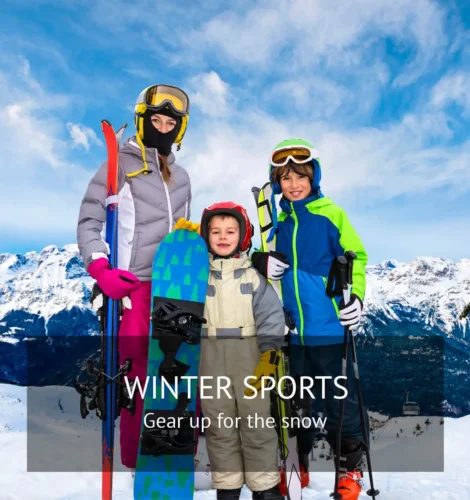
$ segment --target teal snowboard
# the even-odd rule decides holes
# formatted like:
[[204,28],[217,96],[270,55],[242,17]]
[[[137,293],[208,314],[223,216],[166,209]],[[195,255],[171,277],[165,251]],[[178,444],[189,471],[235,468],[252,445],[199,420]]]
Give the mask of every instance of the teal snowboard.
[[[193,498],[194,486],[194,456],[197,444],[196,437],[197,416],[196,412],[197,382],[201,332],[209,271],[208,251],[205,242],[197,233],[184,230],[176,230],[166,236],[159,246],[154,258],[152,273],[151,317],[147,374],[148,384],[144,400],[143,418],[134,485],[134,500],[189,500]],[[164,394],[162,394],[163,379],[167,382]],[[171,389],[177,393],[172,394]]]

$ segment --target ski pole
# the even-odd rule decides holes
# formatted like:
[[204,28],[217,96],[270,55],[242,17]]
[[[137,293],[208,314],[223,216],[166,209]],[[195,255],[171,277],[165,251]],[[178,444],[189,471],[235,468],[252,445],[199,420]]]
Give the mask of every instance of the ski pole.
[[[353,332],[347,327],[349,331],[349,335],[351,344],[351,351],[356,383],[358,400],[360,412],[361,424],[364,442],[366,446],[365,450],[368,470],[370,483],[371,488],[367,491],[367,495],[372,497],[373,499],[380,494],[379,490],[376,490],[374,486],[372,468],[370,454],[370,449],[367,429],[366,428],[366,422],[364,412],[365,411],[363,401],[356,352],[354,336]],[[349,250],[345,255],[347,261],[348,293],[352,284],[352,280],[353,260],[357,257],[355,253]]]
[[[337,500],[341,499],[342,495],[338,492],[341,449],[341,441],[342,427],[344,412],[344,397],[340,401],[339,416],[337,425],[336,442],[335,484],[334,491],[330,496]],[[347,274],[348,262],[345,256],[341,256],[336,259],[338,275],[335,277],[338,281],[337,286],[342,289],[344,300],[349,299],[344,303],[349,303],[350,290],[347,282],[348,280]],[[343,379],[346,379],[347,373],[348,345],[348,340],[349,326],[344,326],[344,336],[342,354],[342,373]]]

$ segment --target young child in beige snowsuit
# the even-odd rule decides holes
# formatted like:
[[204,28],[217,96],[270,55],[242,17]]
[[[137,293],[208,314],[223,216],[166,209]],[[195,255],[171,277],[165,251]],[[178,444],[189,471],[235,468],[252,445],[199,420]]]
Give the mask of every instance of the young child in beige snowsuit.
[[[269,392],[263,393],[260,389],[268,380],[261,377],[273,377],[280,358],[280,349],[284,341],[285,320],[282,306],[274,290],[267,280],[252,267],[248,257],[253,229],[244,207],[231,202],[213,204],[203,211],[200,232],[208,246],[210,253],[210,275],[204,316],[207,321],[202,333],[199,377],[209,377],[203,384],[207,387],[200,391],[203,416],[211,422],[206,431],[206,441],[212,473],[213,487],[217,489],[217,499],[234,500],[239,498],[243,483],[253,492],[253,500],[283,500],[278,488],[280,478],[278,460],[278,438],[270,414],[270,403]],[[217,390],[217,378],[221,386],[227,386],[227,391]],[[254,392],[249,387],[256,388],[256,398]]]

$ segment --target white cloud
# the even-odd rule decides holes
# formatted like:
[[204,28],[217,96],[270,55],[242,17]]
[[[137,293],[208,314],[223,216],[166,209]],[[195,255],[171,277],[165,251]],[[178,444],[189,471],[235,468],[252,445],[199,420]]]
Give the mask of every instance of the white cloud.
[[446,75],[436,84],[432,92],[432,103],[437,107],[442,108],[454,102],[460,106],[463,110],[465,115],[470,116],[470,72],[458,71]]
[[150,69],[139,67],[131,67],[127,68],[123,68],[123,72],[124,71],[134,77],[140,79],[149,81],[153,81],[155,77],[155,74]]
[[311,77],[279,82],[268,88],[264,93],[264,97],[275,103],[278,109],[288,110],[290,114],[297,113],[304,116],[329,118],[346,104],[349,106],[354,96],[353,92],[347,88],[343,86],[325,78],[315,76]]
[[320,153],[322,164],[322,187],[325,193],[332,196],[340,205],[353,199],[364,200],[371,206],[392,200],[402,196],[426,195],[445,187],[455,196],[469,191],[470,172],[467,166],[470,161],[470,141],[455,147],[429,146],[429,139],[438,134],[441,128],[446,129],[445,116],[418,115],[408,114],[404,120],[386,128],[357,128],[353,130],[342,130],[324,121],[310,122],[306,120],[292,119],[281,122],[260,110],[253,108],[249,110],[234,111],[230,116],[208,117],[194,130],[190,124],[182,151],[178,155],[178,162],[187,168],[190,175],[193,191],[193,218],[199,218],[203,208],[213,202],[229,199],[244,204],[248,209],[251,217],[255,217],[251,186],[260,186],[267,181],[269,154],[276,143],[288,137],[302,137],[314,143]]
[[1,113],[0,120],[0,126],[3,124],[8,131],[8,135],[14,143],[18,144],[18,148],[13,158],[16,160],[27,152],[33,156],[38,161],[43,162],[50,166],[57,168],[64,164],[63,163],[60,152],[64,145],[61,141],[50,135],[50,129],[44,128],[45,122],[37,119],[32,113],[27,103],[6,104]]
[[79,203],[91,175],[82,166],[69,159],[69,148],[66,140],[64,123],[57,117],[57,111],[68,104],[67,96],[49,93],[32,77],[29,62],[25,60],[22,65],[0,72],[0,85],[5,91],[0,96],[0,156],[5,160],[0,163],[2,175],[2,185],[6,186],[0,198],[0,231],[5,230],[21,232],[27,231],[29,235],[56,234],[66,231],[73,233],[77,218]]
[[[393,104],[383,92],[384,88],[398,72],[395,86],[410,84],[435,61],[439,61],[443,48],[448,42],[443,32],[444,16],[438,4],[425,0],[385,0],[381,1],[359,0],[353,8],[337,0],[284,0],[274,3],[263,0],[254,4],[247,2],[213,16],[214,9],[197,15],[191,26],[200,26],[199,31],[173,30],[165,25],[165,17],[155,11],[139,21],[143,3],[126,8],[122,2],[116,14],[123,23],[113,22],[109,29],[122,40],[134,25],[144,23],[145,27],[131,43],[145,47],[137,59],[130,46],[122,56],[126,73],[140,79],[153,73],[158,82],[161,77],[176,74],[175,69],[182,60],[190,64],[177,74],[186,81],[193,109],[197,108],[199,122],[191,119],[178,161],[189,170],[193,187],[193,218],[200,216],[203,207],[218,200],[233,199],[244,204],[255,219],[251,187],[267,181],[268,157],[273,145],[287,137],[302,136],[314,143],[320,152],[323,166],[323,190],[340,204],[357,197],[372,207],[384,200],[424,193],[447,186],[452,194],[469,190],[470,143],[446,148],[444,140],[452,138],[452,124],[444,107],[451,102],[467,107],[466,80],[458,85],[443,79],[434,89],[430,106],[408,110],[403,119],[389,124],[390,108],[386,108],[387,124],[378,124],[376,128],[363,126],[370,119],[354,121],[357,108],[364,115],[383,98],[385,107]],[[34,228],[38,231],[52,225],[61,229],[74,226],[80,200],[91,174],[68,159],[100,141],[94,132],[82,124],[60,121],[60,110],[70,105],[67,96],[50,93],[34,79],[28,62],[24,61],[15,75],[0,75],[0,138],[0,154],[9,160],[0,167],[8,171],[3,179],[9,191],[0,203],[0,228],[9,224],[22,229]],[[148,71],[135,69],[135,62],[148,57],[147,67],[152,68],[152,50],[158,46],[158,58],[172,57],[170,73],[162,66]],[[122,94],[129,81],[116,79],[113,84],[106,82],[108,99],[123,108]],[[269,107],[290,96],[292,104],[285,119],[275,118],[268,110],[279,113],[280,107]],[[8,220],[8,209],[21,198],[15,219]],[[99,93],[83,92],[84,110],[88,99],[99,101]],[[100,41],[113,45],[114,39],[102,28]],[[111,2],[97,2],[97,12],[104,12]],[[399,69],[387,67],[388,56],[394,60]],[[198,74],[191,73],[193,59],[198,61]],[[133,97],[129,102],[129,117],[133,115]],[[405,55],[410,59],[400,67],[400,59]],[[223,80],[222,75],[230,75],[232,85]],[[220,66],[213,66],[214,58],[219,58]],[[186,12],[182,24],[189,20]],[[85,120],[77,115],[76,122]]]
[[[452,232],[449,225],[453,218],[443,216],[439,204],[443,201],[442,188],[446,189],[449,204],[453,204],[453,199],[470,191],[470,142],[451,147],[429,145],[429,141],[446,123],[434,122],[431,115],[408,114],[404,120],[382,129],[359,127],[354,130],[342,130],[324,121],[311,121],[295,119],[281,121],[255,108],[233,112],[230,116],[208,117],[195,128],[189,125],[182,151],[177,154],[177,162],[188,170],[192,184],[193,196],[191,219],[196,221],[200,218],[203,208],[217,201],[232,200],[244,205],[256,226],[257,217],[251,189],[254,185],[260,187],[267,181],[269,154],[276,143],[289,137],[301,136],[312,142],[319,151],[322,163],[322,191],[341,206],[350,207],[347,212],[370,251],[371,258],[375,261],[388,257],[409,258],[425,252],[437,255],[462,256],[462,246],[450,244]],[[401,200],[409,200],[417,197],[436,198],[439,202],[429,204],[429,210],[419,214],[425,221],[420,224],[412,207],[402,206],[397,221],[389,209]],[[437,234],[445,235],[446,241],[437,241],[433,244]],[[387,219],[394,220],[393,228],[387,229]],[[418,123],[429,120],[429,125],[420,128]]]
[[82,146],[85,150],[89,151],[90,147],[90,142],[96,145],[101,146],[103,145],[102,141],[98,139],[96,134],[93,129],[84,126],[80,124],[74,124],[68,121],[67,125],[67,129],[68,129],[73,142],[73,148]]
[[470,141],[462,145],[453,147],[425,147],[422,143],[423,138],[420,131],[417,135],[404,123],[398,123],[394,126],[383,130],[369,128],[346,132],[331,132],[320,135],[317,144],[323,164],[323,184],[333,196],[353,196],[362,195],[370,203],[378,203],[405,195],[410,196],[427,193],[431,195],[433,191],[447,186],[455,196],[467,190],[470,182],[470,172],[464,167],[470,158]]
[[200,218],[203,208],[217,201],[231,200],[239,202],[246,207],[253,221],[257,219],[251,190],[253,186],[261,186],[266,182],[270,149],[275,143],[289,135],[287,125],[256,109],[248,111],[235,112],[227,116],[208,117],[197,128],[192,128],[190,122],[187,135],[181,152],[177,154],[177,162],[189,171],[193,192],[192,213],[193,220]]
[[[304,114],[292,115],[282,122],[253,105],[250,109],[234,107],[229,115],[220,114],[207,116],[195,130],[189,126],[182,153],[178,156],[190,173],[193,189],[194,208],[198,216],[207,202],[230,198],[241,203],[254,210],[251,187],[255,185],[260,186],[267,180],[269,154],[276,143],[288,137],[302,137],[314,143],[320,153],[322,164],[322,186],[326,194],[345,200],[357,197],[366,199],[371,205],[402,196],[411,196],[429,193],[447,186],[455,196],[468,191],[470,184],[470,171],[466,166],[470,160],[470,141],[456,146],[432,146],[432,139],[452,138],[452,134],[447,115],[441,112],[408,113],[402,120],[381,128],[367,127],[356,127],[351,130],[344,129],[325,119],[309,120]],[[208,97],[203,103],[211,103]]]
[[413,2],[406,0],[361,0],[348,7],[342,0],[283,0],[276,2],[261,2],[249,8],[235,12],[223,11],[204,24],[201,28],[184,35],[184,50],[195,52],[203,50],[213,53],[216,46],[218,57],[226,63],[227,59],[233,64],[243,64],[264,72],[270,65],[284,72],[319,69],[323,67],[340,69],[346,71],[379,62],[385,49],[379,44],[375,51],[370,50],[378,43],[383,44],[387,38],[394,40],[400,50],[407,49],[417,55],[409,61],[395,81],[396,85],[406,85],[416,80],[421,73],[426,70],[433,61],[440,58],[447,43],[447,38],[444,29],[445,13],[436,3],[429,0],[417,0]]
[[233,97],[230,92],[230,86],[220,78],[216,72],[212,71],[209,73],[205,73],[197,75],[191,79],[190,83],[191,93],[191,104],[199,107],[202,112],[207,115],[213,117],[223,114],[227,115],[231,111],[230,106],[233,101]]
[[282,45],[284,37],[288,38],[288,23],[284,24],[286,12],[284,1],[276,5],[270,5],[265,3],[260,6],[254,6],[238,13],[228,11],[224,11],[211,19],[199,30],[186,33],[187,47],[205,48],[210,51],[216,46],[222,57],[228,57],[232,62],[253,65],[265,65],[267,61],[272,59],[273,53]]
[[407,128],[416,140],[423,144],[431,138],[446,139],[451,139],[453,136],[453,131],[451,125],[451,119],[446,113],[438,111],[424,111],[419,114],[406,114],[403,118],[402,122],[404,127]]

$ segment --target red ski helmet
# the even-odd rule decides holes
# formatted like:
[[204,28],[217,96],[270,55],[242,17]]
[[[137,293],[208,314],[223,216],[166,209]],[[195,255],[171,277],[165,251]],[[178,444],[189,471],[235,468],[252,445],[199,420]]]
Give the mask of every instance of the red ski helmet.
[[200,234],[208,246],[209,248],[209,223],[212,217],[219,215],[228,215],[233,217],[240,223],[240,241],[235,253],[242,251],[243,252],[249,250],[252,244],[251,240],[254,232],[254,228],[250,221],[246,210],[240,205],[233,202],[218,202],[208,207],[203,211],[200,226]]

